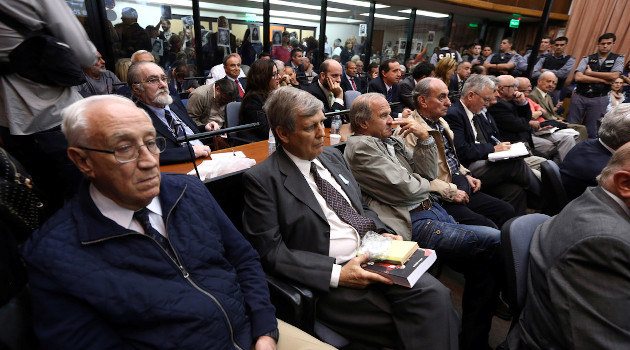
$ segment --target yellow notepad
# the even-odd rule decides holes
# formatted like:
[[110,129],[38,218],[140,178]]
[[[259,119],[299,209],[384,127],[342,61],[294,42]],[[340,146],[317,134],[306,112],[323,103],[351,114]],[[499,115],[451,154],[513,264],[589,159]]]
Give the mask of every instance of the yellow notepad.
[[419,248],[417,242],[409,241],[403,241],[393,240],[387,252],[384,256],[379,258],[380,261],[387,262],[393,264],[397,264],[401,265],[405,263],[418,248]]

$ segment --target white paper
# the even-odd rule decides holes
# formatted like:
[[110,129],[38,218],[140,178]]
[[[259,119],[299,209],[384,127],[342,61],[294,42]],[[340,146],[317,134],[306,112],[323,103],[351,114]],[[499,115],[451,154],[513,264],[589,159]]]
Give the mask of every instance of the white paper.
[[512,147],[506,151],[496,152],[488,154],[488,160],[492,162],[525,156],[529,155],[529,152],[523,142],[520,142],[509,145]]

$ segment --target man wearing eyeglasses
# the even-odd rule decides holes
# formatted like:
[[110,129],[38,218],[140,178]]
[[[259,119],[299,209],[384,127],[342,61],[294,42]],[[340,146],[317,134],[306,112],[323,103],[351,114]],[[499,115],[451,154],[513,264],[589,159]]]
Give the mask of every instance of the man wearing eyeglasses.
[[164,140],[158,136],[148,115],[129,100],[118,96],[95,96],[76,102],[64,111],[63,131],[69,143],[68,155],[87,178],[77,196],[37,231],[24,246],[22,253],[28,266],[31,298],[35,317],[35,330],[44,349],[121,349],[144,348],[216,349],[275,349],[280,335],[287,349],[302,349],[304,344],[294,337],[308,340],[309,349],[332,349],[300,331],[276,320],[258,254],[232,224],[201,182],[193,176],[159,173],[159,154],[164,148]]
[[486,110],[496,99],[497,92],[495,83],[489,76],[473,74],[467,80],[463,87],[461,97],[449,108],[445,118],[454,133],[454,145],[459,159],[464,167],[470,170],[484,185],[484,191],[493,196],[509,202],[514,208],[516,215],[524,215],[527,208],[528,197],[532,203],[540,196],[540,182],[537,177],[528,166],[523,159],[516,159],[497,162],[491,162],[487,160],[490,153],[510,150],[510,143],[502,139],[495,120]]
[[137,101],[137,105],[148,113],[158,134],[166,139],[166,149],[160,160],[161,164],[179,163],[192,161],[189,147],[191,147],[195,158],[210,156],[210,148],[197,140],[192,141],[188,144],[178,142],[177,138],[187,135],[192,135],[197,132],[202,132],[206,130],[206,125],[197,126],[192,120],[184,109],[178,104],[174,104],[167,85],[167,78],[162,68],[151,62],[137,62],[130,67],[128,73],[128,83]]

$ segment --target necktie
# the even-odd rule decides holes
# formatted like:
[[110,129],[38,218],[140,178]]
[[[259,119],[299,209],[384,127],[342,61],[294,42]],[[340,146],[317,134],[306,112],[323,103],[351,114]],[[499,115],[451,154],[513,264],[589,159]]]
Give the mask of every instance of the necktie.
[[133,216],[139,223],[144,230],[144,233],[152,238],[157,241],[172,259],[175,255],[167,239],[163,236],[150,224],[149,215],[149,211],[146,207],[134,212]]
[[481,143],[487,143],[487,141],[482,131],[482,128],[480,124],[480,118],[484,118],[480,115],[476,113],[473,117],[473,123],[477,133],[476,141],[480,142]]
[[350,81],[352,85],[354,91],[357,91],[357,88],[353,77],[350,77]]
[[461,92],[464,84],[464,81],[462,80],[461,79],[458,83],[458,92]]
[[241,86],[238,81],[238,78],[233,80],[235,81],[235,82],[239,89],[239,95],[242,99],[244,96],[244,92]]
[[177,125],[177,124],[174,119],[169,110],[166,109],[164,110],[165,114],[165,118],[167,122],[167,125],[173,134],[176,138],[185,136],[185,132],[182,125]]
[[310,171],[321,194],[330,208],[345,222],[355,228],[362,238],[368,231],[376,231],[376,226],[374,221],[369,218],[359,215],[357,212],[339,192],[327,181],[321,178],[317,172],[315,163],[311,162],[311,167]]
[[332,108],[333,103],[334,105],[334,100],[335,100],[333,92],[329,92],[329,103]]
[[386,97],[386,101],[387,99],[388,103],[391,103],[392,102],[392,88],[390,88],[387,92]]

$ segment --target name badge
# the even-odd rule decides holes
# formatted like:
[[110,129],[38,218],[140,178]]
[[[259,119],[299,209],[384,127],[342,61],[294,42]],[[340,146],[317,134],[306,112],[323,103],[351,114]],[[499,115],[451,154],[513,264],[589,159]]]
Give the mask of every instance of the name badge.
[[345,185],[348,185],[349,183],[349,181],[340,174],[339,175],[340,179],[344,182]]

